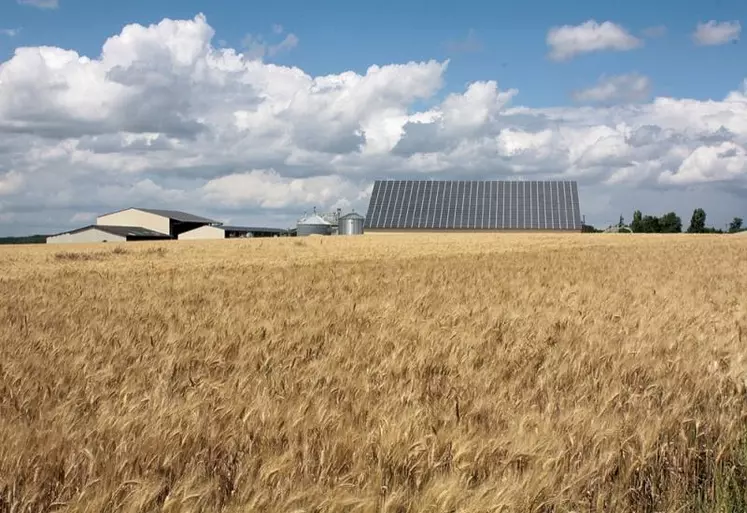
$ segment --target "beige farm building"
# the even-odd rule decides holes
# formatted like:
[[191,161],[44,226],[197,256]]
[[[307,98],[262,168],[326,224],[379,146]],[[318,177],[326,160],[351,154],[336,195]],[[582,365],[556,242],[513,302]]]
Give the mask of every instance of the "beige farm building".
[[124,226],[107,226],[91,225],[71,231],[51,236],[47,238],[47,243],[85,243],[108,242],[118,242],[152,240],[161,240],[170,239],[169,236],[142,227]]
[[205,226],[217,226],[222,224],[214,220],[179,211],[170,210],[139,208],[130,208],[97,216],[96,224],[87,226],[74,230],[54,235],[47,238],[47,243],[74,243],[115,242],[153,240],[177,239],[181,233]]

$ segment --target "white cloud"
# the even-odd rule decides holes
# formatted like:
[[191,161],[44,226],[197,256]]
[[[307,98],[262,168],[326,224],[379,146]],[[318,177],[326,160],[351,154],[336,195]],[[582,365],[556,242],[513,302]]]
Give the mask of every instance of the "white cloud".
[[19,28],[6,28],[4,29],[0,29],[0,35],[1,35],[9,37],[16,37],[19,33],[20,35],[21,29]]
[[667,184],[686,184],[709,183],[720,181],[744,180],[747,176],[747,152],[744,146],[729,142],[724,142],[718,145],[708,146],[700,146],[690,153],[683,161],[675,172],[666,171],[660,175],[660,181]]
[[575,100],[579,102],[601,103],[618,102],[632,102],[644,100],[649,96],[651,85],[648,77],[635,73],[614,76],[602,76],[596,84],[590,88],[574,91],[572,95]]
[[630,34],[627,30],[619,25],[609,21],[599,23],[595,20],[589,20],[578,25],[565,25],[551,28],[547,34],[546,43],[550,49],[549,56],[552,60],[561,61],[568,60],[585,53],[605,51],[629,51],[643,46],[643,41]]
[[253,206],[272,209],[285,208],[295,205],[314,205],[334,207],[337,201],[348,196],[357,197],[359,192],[354,185],[338,176],[333,175],[298,178],[283,177],[275,171],[271,170],[256,170],[224,176],[208,181],[201,189],[206,195],[207,201],[218,201],[230,206]]
[[[18,48],[10,59],[0,64],[0,196],[2,216],[0,233],[54,232],[88,222],[85,215],[133,205],[160,205],[242,223],[290,226],[304,211],[345,206],[364,212],[374,178],[572,178],[580,181],[583,212],[591,223],[616,222],[620,211],[678,209],[687,216],[696,205],[706,209],[710,220],[744,214],[747,180],[744,163],[747,144],[747,93],[741,88],[712,101],[660,97],[647,102],[577,107],[533,108],[516,104],[521,94],[492,80],[470,82],[458,90],[442,91],[450,61],[405,62],[315,77],[296,67],[267,63],[213,43],[214,32],[203,15],[187,20],[166,20],[151,26],[130,25],[105,42],[99,56],[91,58],[66,49],[51,47]],[[622,94],[626,82],[609,80],[615,93],[595,93],[602,101]]]
[[713,19],[705,23],[698,23],[696,29],[693,34],[693,39],[696,44],[704,46],[722,45],[734,41],[738,41],[741,31],[741,25],[739,21],[732,21],[718,22]]
[[9,195],[17,192],[23,184],[23,177],[18,171],[10,171],[0,175],[0,196]]
[[[287,52],[298,46],[299,39],[294,33],[287,33],[283,39],[274,44],[267,42],[262,35],[247,34],[242,40],[242,44],[248,57],[254,59],[262,59],[267,56],[273,57],[281,53]],[[273,34],[281,36],[284,32],[283,25],[275,24],[272,27]]]
[[58,8],[59,4],[58,0],[17,0],[17,3],[21,5],[26,5],[36,7],[42,9],[54,9]]

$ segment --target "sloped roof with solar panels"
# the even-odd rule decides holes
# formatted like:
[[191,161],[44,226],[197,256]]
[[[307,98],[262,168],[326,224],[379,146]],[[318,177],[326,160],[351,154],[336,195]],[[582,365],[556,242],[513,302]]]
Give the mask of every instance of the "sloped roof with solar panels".
[[381,180],[374,183],[364,226],[366,230],[533,230],[564,230],[580,231],[582,227],[577,185],[576,181],[442,181],[420,180]]

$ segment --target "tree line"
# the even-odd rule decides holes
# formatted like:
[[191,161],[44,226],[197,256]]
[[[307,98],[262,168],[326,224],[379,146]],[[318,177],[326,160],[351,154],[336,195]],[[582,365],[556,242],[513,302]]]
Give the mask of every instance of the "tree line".
[[46,235],[33,235],[29,236],[7,237],[0,237],[0,245],[23,244],[37,244],[46,242]]
[[[674,212],[669,212],[661,216],[647,215],[642,214],[641,210],[636,210],[633,214],[633,219],[629,226],[625,224],[623,216],[621,214],[618,228],[628,227],[633,233],[682,233],[683,229],[683,224],[681,218]],[[705,210],[701,208],[696,208],[693,212],[689,225],[685,231],[687,233],[725,233],[723,229],[706,226],[706,220],[707,216]],[[734,233],[743,231],[743,219],[735,216],[728,226],[728,233]]]

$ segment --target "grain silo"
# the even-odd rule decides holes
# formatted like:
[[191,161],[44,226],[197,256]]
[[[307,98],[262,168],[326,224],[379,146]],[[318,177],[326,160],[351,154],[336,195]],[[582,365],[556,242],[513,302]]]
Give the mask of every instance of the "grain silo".
[[332,224],[314,213],[313,215],[300,219],[297,224],[297,236],[322,235],[330,235]]
[[359,235],[363,234],[365,218],[359,214],[352,212],[339,218],[338,227],[338,235]]

